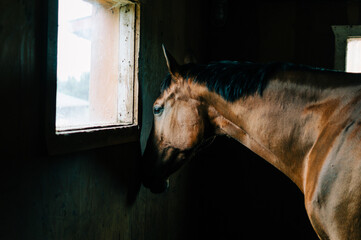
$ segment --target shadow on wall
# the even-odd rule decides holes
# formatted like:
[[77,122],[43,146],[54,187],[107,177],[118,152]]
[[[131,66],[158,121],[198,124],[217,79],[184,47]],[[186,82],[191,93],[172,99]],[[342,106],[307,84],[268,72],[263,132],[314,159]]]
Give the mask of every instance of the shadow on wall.
[[192,184],[189,190],[195,195],[200,195],[199,201],[193,204],[194,211],[198,211],[198,227],[198,231],[203,234],[203,239],[269,239],[269,238],[301,240],[306,239],[318,239],[310,223],[305,210],[301,191],[282,173],[239,143],[234,140],[224,137],[217,137],[212,146],[200,153],[192,164]]
[[3,192],[0,202],[3,207],[2,211],[5,221],[1,228],[0,239],[115,239],[114,235],[119,233],[130,234],[128,222],[132,219],[131,213],[137,196],[140,187],[139,170],[140,149],[139,142],[135,142],[111,147],[49,157],[19,159],[9,158],[2,168],[1,185]]
[[127,206],[133,205],[138,195],[141,185],[141,180],[140,159],[141,155],[140,144],[138,142],[109,147],[109,150],[105,149],[96,153],[97,165],[104,168],[104,169],[110,177],[111,182],[114,183],[114,188],[119,190],[124,193],[126,198],[125,202]]

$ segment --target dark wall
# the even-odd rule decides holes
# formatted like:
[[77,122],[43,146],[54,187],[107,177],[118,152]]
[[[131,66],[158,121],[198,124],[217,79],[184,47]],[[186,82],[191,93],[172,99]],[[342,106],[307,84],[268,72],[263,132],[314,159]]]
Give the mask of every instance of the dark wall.
[[[356,25],[361,23],[361,16],[360,1],[354,0],[333,0],[329,1],[323,0],[310,1],[292,0],[274,0],[270,1],[260,0],[251,1],[247,2],[230,0],[226,1],[220,0],[212,0],[212,2],[227,2],[227,16],[224,25],[208,24],[207,47],[207,60],[215,60],[221,58],[238,60],[259,62],[280,61],[288,61],[316,66],[333,68],[334,48],[334,38],[331,27],[333,25]],[[211,23],[213,16],[208,14],[208,22]],[[215,12],[209,8],[209,13]],[[210,8],[213,5],[206,5]]]
[[[229,0],[226,7],[227,17],[223,24],[214,20],[216,1],[196,0],[146,0],[142,7],[141,19],[140,67],[139,72],[142,103],[142,130],[140,140],[136,142],[79,152],[52,156],[47,153],[46,140],[44,135],[46,95],[46,42],[47,2],[43,0],[16,1],[0,1],[0,85],[2,136],[0,179],[0,202],[1,206],[0,239],[133,239],[137,240],[188,239],[261,239],[274,237],[278,239],[311,239],[315,237],[303,210],[303,197],[294,185],[280,173],[237,143],[225,138],[218,139],[211,148],[201,154],[171,178],[171,189],[165,194],[155,195],[137,185],[138,161],[152,123],[151,105],[159,92],[159,85],[166,72],[165,64],[160,47],[163,42],[181,63],[188,54],[193,54],[201,62],[223,59],[245,60],[259,62],[279,60],[329,67],[333,65],[333,37],[330,26],[338,24],[360,24],[360,1],[253,1],[247,4],[234,0]],[[290,237],[285,229],[290,229],[294,235]]]
[[[159,91],[159,85],[166,72],[165,63],[162,55],[161,44],[166,43],[180,59],[188,47],[197,47],[200,42],[197,37],[186,38],[189,21],[184,21],[187,8],[191,1],[176,1],[158,0],[148,1],[142,6],[141,15],[140,83],[143,102],[143,127],[142,141],[65,154],[49,155],[47,151],[45,133],[47,82],[46,74],[47,26],[47,0],[14,1],[0,1],[0,94],[2,103],[1,126],[1,135],[4,142],[1,147],[0,192],[0,239],[32,240],[37,239],[76,239],[80,240],[89,239],[133,239],[138,240],[147,239],[189,239],[191,226],[188,221],[190,212],[185,210],[192,200],[186,190],[188,179],[186,170],[174,176],[172,187],[167,194],[155,195],[140,187],[136,177],[139,172],[137,168],[141,151],[141,142],[144,143],[152,121],[149,109]],[[199,3],[192,0],[193,11],[199,11]],[[194,22],[200,22],[196,17]]]

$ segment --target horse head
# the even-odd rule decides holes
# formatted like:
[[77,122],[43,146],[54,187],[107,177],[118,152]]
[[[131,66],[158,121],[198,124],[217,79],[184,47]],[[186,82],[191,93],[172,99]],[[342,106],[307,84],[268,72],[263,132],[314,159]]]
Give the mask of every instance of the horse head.
[[207,107],[198,99],[194,95],[189,86],[189,80],[181,74],[183,66],[178,65],[176,61],[168,51],[163,46],[163,50],[169,73],[163,85],[163,89],[161,94],[156,100],[153,105],[154,122],[142,160],[142,181],[144,186],[150,188],[151,191],[157,193],[165,191],[169,185],[168,177],[181,167],[188,160],[192,158],[199,149],[207,143],[204,139],[211,139],[210,125],[207,119]]

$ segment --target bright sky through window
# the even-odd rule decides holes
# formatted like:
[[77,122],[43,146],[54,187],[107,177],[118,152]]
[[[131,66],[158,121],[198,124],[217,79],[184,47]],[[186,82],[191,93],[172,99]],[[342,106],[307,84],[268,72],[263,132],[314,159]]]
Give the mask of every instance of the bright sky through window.
[[71,31],[74,21],[82,19],[90,18],[92,13],[92,5],[81,0],[59,0],[58,35],[58,70],[57,68],[58,81],[67,81],[69,77],[73,77],[77,80],[79,80],[82,73],[90,72],[91,50],[91,43],[90,39],[86,39],[79,36],[75,33]]

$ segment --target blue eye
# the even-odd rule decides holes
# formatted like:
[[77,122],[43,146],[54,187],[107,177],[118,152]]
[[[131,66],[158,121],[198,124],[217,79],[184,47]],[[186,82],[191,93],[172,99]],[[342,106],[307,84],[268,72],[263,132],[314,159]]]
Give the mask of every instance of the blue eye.
[[159,105],[155,105],[153,109],[153,113],[156,115],[158,115],[162,113],[164,109],[164,107]]

